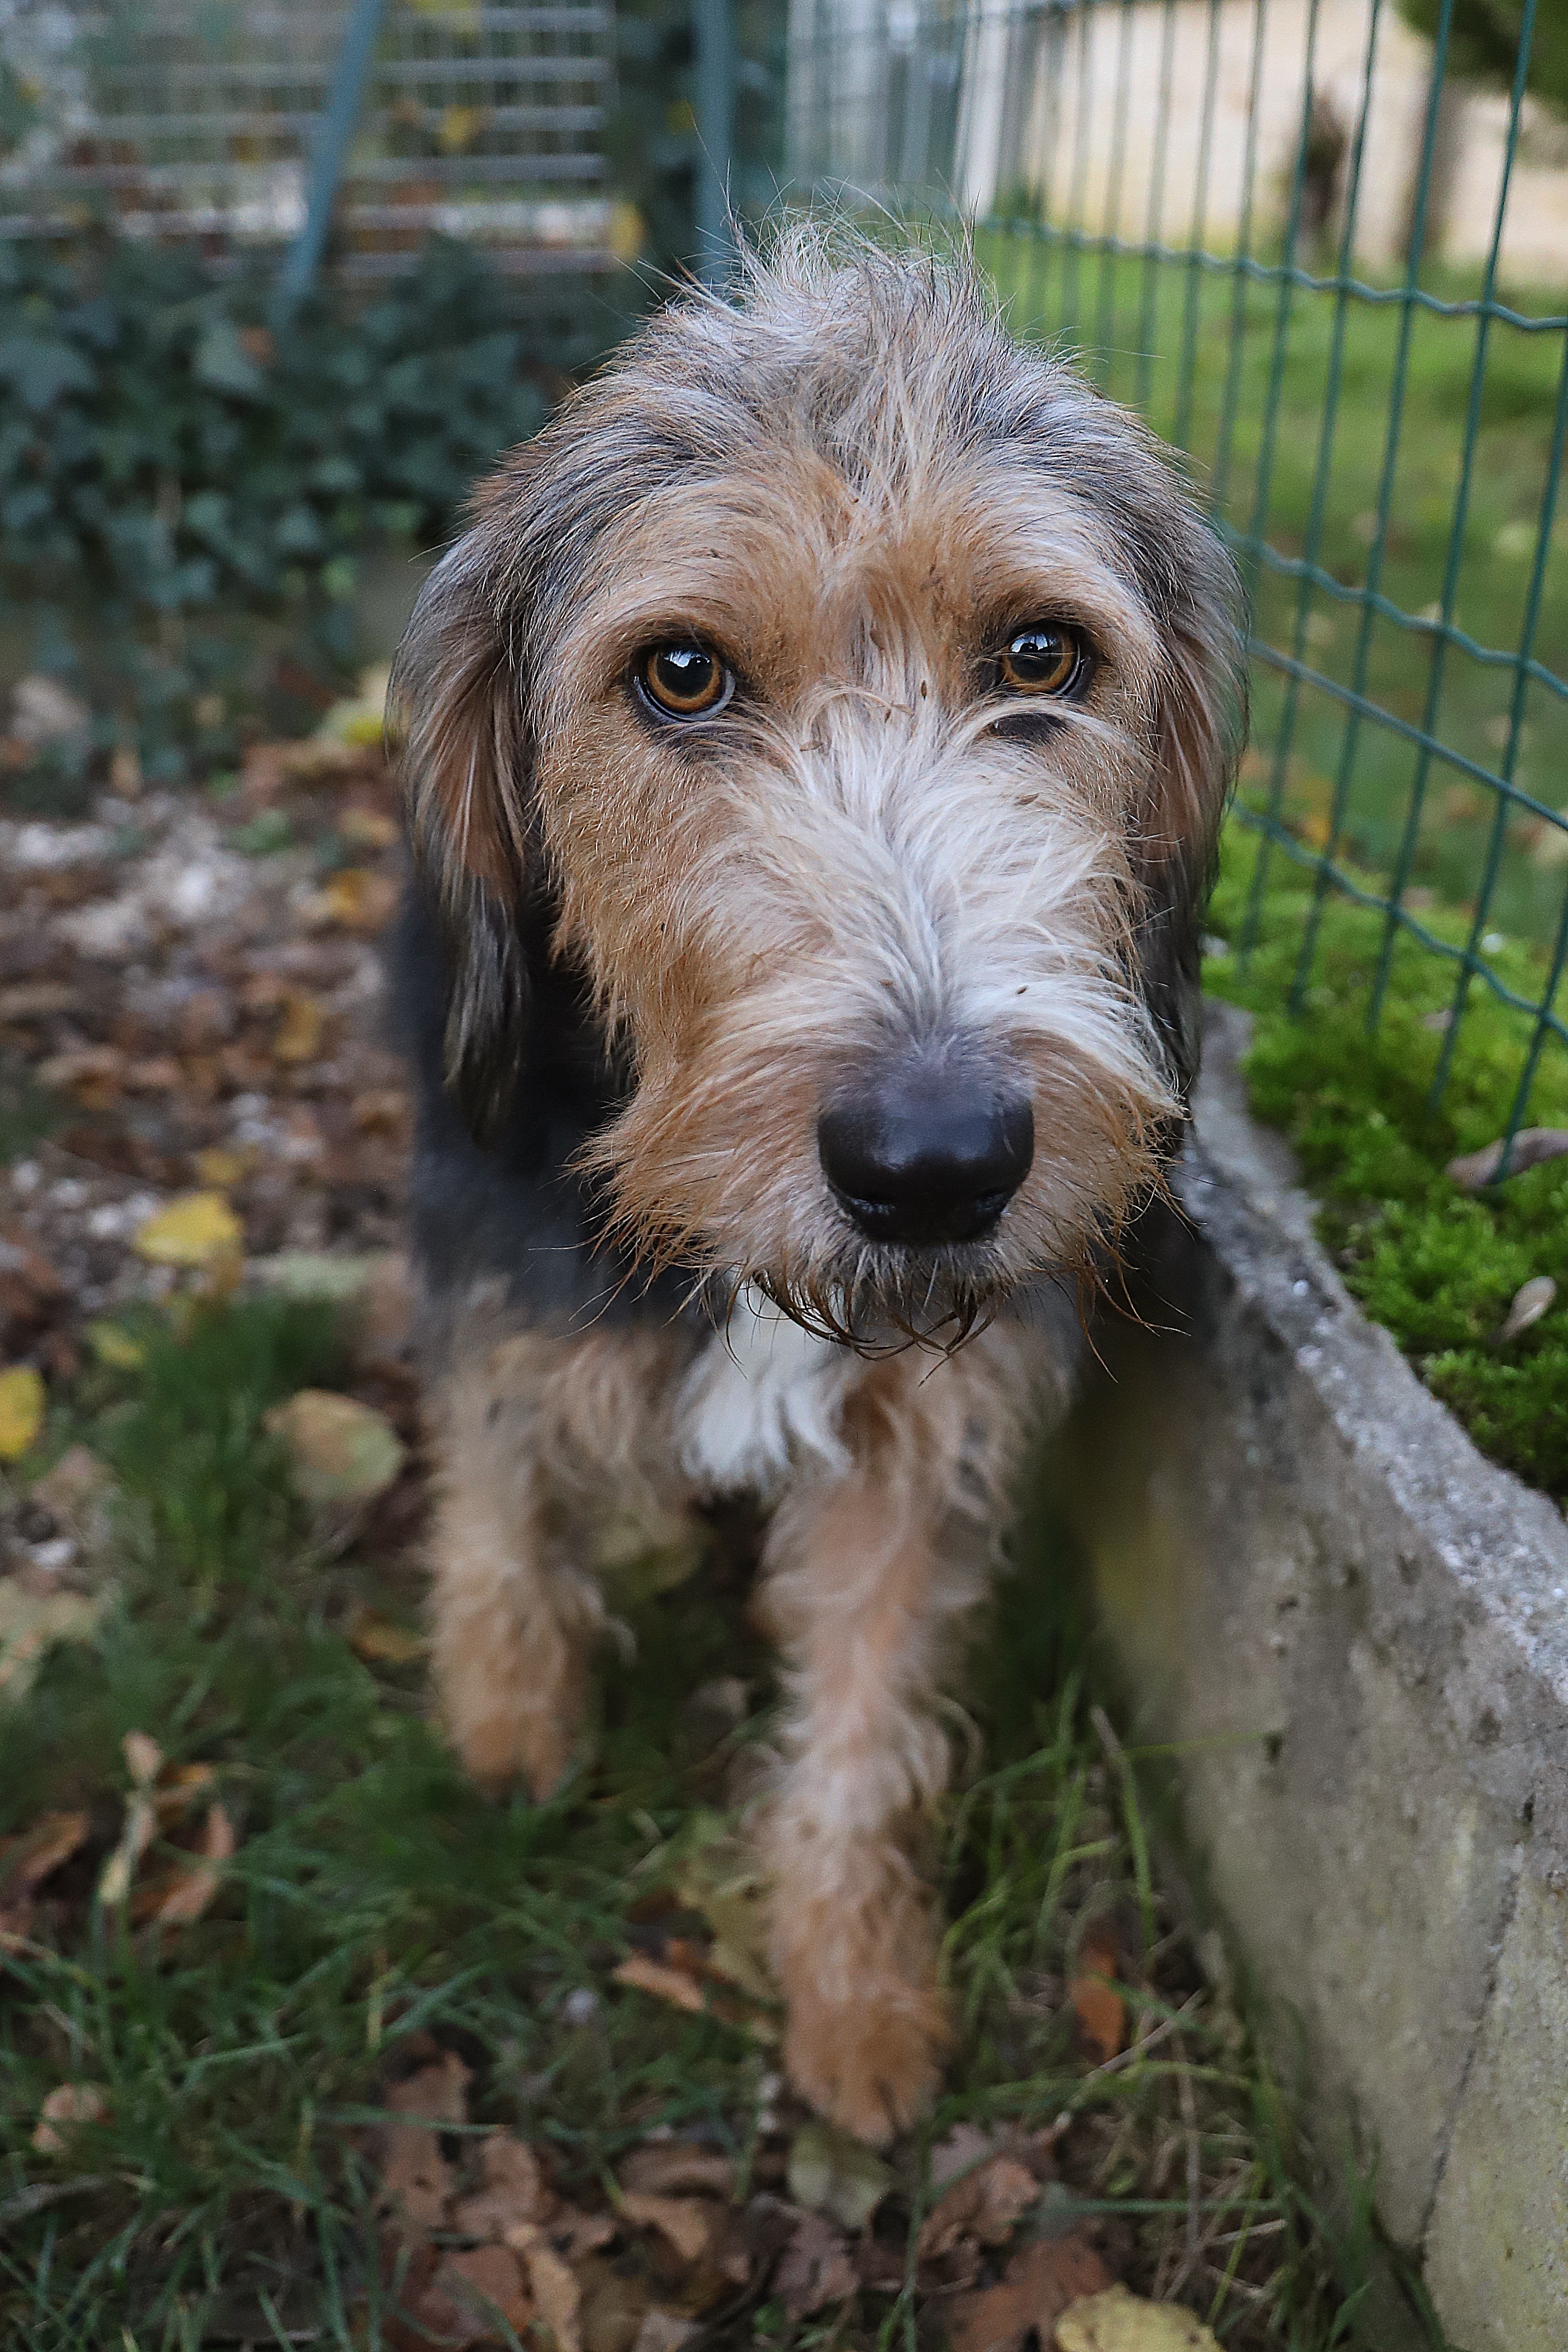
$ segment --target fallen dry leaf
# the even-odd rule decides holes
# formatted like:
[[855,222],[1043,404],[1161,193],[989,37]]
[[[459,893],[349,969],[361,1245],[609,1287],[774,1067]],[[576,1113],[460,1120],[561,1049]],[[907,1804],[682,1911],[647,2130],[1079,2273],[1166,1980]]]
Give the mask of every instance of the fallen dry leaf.
[[384,2100],[389,2115],[400,2119],[382,2126],[384,2192],[405,2231],[423,2232],[442,2228],[456,2179],[438,2147],[442,2129],[466,2121],[466,2087],[470,2071],[454,2053],[445,2051],[438,2061],[388,2086]]
[[581,2290],[575,2274],[568,2263],[547,2244],[535,2230],[526,2229],[508,2232],[507,2242],[520,2255],[524,2265],[538,2322],[554,2336],[557,2352],[583,2352],[580,2325]]
[[701,1982],[688,1970],[636,1951],[612,1971],[616,1983],[649,1993],[691,2013],[700,2013],[707,2006],[707,1992]]
[[138,1229],[132,1245],[138,1254],[151,1262],[180,1267],[205,1268],[241,1255],[244,1229],[220,1192],[208,1191],[184,1195],[154,1213]]
[[1099,2253],[1082,2231],[1076,2229],[1064,2237],[1033,2242],[1014,2255],[998,2284],[958,2299],[953,2305],[952,2352],[1015,2352],[1032,2333],[1042,2347],[1053,2342],[1052,2331],[1061,2315],[1086,2295],[1096,2295],[1115,2283]]
[[[518,2257],[503,2245],[489,2245],[446,2254],[421,2300],[417,2315],[422,2324],[449,2344],[465,2345],[495,2341],[495,2314],[499,2312],[514,2333],[521,2336],[535,2315]],[[448,2305],[445,2315],[437,2308],[438,2300]]]
[[271,1050],[275,1059],[287,1065],[300,1065],[316,1059],[321,1052],[327,1021],[327,1009],[319,998],[306,992],[290,991],[282,999],[281,1016],[272,1040]]
[[221,1864],[231,1858],[236,1849],[235,1832],[227,1813],[221,1804],[213,1804],[208,1811],[199,1861],[179,1871],[152,1916],[161,1925],[185,1925],[199,1919],[209,1906],[221,1884]]
[[30,1941],[35,1894],[75,1853],[89,1835],[91,1817],[85,1812],[45,1813],[25,1832],[0,1842],[0,1951],[17,1951]]
[[[1514,1137],[1509,1158],[1509,1174],[1516,1174],[1542,1162],[1568,1154],[1568,1129],[1531,1127],[1520,1129]],[[1445,1172],[1455,1184],[1466,1192],[1480,1191],[1495,1180],[1502,1160],[1504,1146],[1500,1139],[1477,1151],[1450,1160]]]
[[1509,1313],[1497,1336],[1499,1344],[1508,1343],[1531,1328],[1547,1313],[1555,1302],[1558,1286],[1552,1276],[1542,1276],[1528,1280],[1520,1287],[1511,1303]]
[[424,1656],[427,1645],[418,1633],[397,1624],[364,1605],[355,1611],[347,1626],[347,1640],[359,1658],[370,1664],[407,1664]]
[[551,2216],[556,2202],[534,2149],[507,2132],[489,2134],[479,2146],[479,2158],[485,2187],[453,2206],[453,2226],[466,2235],[501,2239],[508,2229],[522,2225],[542,2225]]
[[1071,2305],[1057,2323],[1055,2341],[1058,2352],[1220,2352],[1219,2338],[1190,2312],[1171,2305],[1153,2305],[1133,2295],[1124,2286],[1113,2285]]
[[151,1843],[157,1828],[157,1809],[153,1790],[163,1762],[162,1749],[150,1735],[136,1731],[127,1733],[121,1744],[133,1787],[120,1840],[103,1869],[98,1885],[98,1899],[107,1908],[114,1908],[127,1901],[138,1865]]
[[378,852],[393,847],[399,838],[399,828],[395,820],[384,812],[355,805],[343,810],[337,829],[342,839],[356,846]]
[[0,1885],[9,1896],[19,1891],[32,1893],[79,1850],[89,1832],[90,1817],[87,1811],[47,1812],[38,1818],[26,1832],[0,1844]]
[[976,2165],[950,2187],[923,2222],[917,2241],[917,2257],[922,2261],[938,2260],[952,2252],[962,2239],[972,2239],[989,2248],[1005,2244],[1020,2220],[1037,2201],[1041,2188],[1033,2172],[1016,2157],[997,2154]]
[[652,2301],[652,2284],[647,2278],[611,2261],[592,2257],[574,2263],[580,2290],[579,2333],[584,2352],[633,2352]]
[[622,2196],[622,2208],[626,2219],[636,2226],[652,2228],[666,2239],[682,2263],[695,2266],[712,2252],[717,2226],[724,2210],[702,2199],[659,2196],[634,2191]]
[[46,1393],[43,1379],[35,1367],[24,1365],[0,1370],[0,1461],[14,1461],[28,1451],[40,1435],[45,1419]]
[[304,1501],[315,1509],[336,1510],[367,1505],[395,1482],[405,1460],[405,1449],[384,1413],[353,1398],[324,1390],[304,1390],[265,1414],[263,1427],[281,1440],[288,1454],[294,1485]]
[[725,1831],[703,1838],[682,1865],[674,1883],[680,1902],[704,1917],[715,1938],[708,1964],[750,1999],[763,2004],[776,2003],[780,1997],[769,1966],[769,1928],[765,1878],[759,1867],[754,1848]]
[[25,1695],[44,1655],[57,1643],[89,1640],[109,1604],[107,1593],[89,1598],[62,1591],[38,1595],[25,1590],[15,1578],[0,1579],[0,1697],[16,1700]]
[[108,1320],[96,1319],[86,1325],[86,1338],[97,1360],[111,1370],[127,1370],[138,1369],[146,1360],[146,1347],[120,1326]]
[[856,2293],[860,2282],[843,2233],[820,2213],[810,2212],[802,2217],[780,2260],[773,2283],[773,2291],[784,2300],[789,2318],[795,2323],[834,2303],[841,2303]]
[[829,2215],[851,2231],[858,2231],[871,2217],[893,2183],[890,2168],[861,2143],[817,2120],[811,2120],[797,2132],[787,2159],[787,2180],[790,2195],[797,2204]]
[[621,2164],[618,2179],[624,2191],[656,2195],[700,2194],[728,2200],[733,2190],[734,2172],[732,2161],[718,2150],[690,2141],[649,2142],[631,2152]]
[[102,2087],[90,2084],[65,2084],[51,2091],[41,2104],[39,2123],[32,2135],[32,2147],[40,2154],[63,2155],[73,2127],[103,2121],[108,2113],[107,2098]]
[[655,2305],[644,2314],[631,2343],[630,2352],[677,2352],[697,2330],[698,2322],[689,2316]]
[[113,1475],[83,1444],[71,1445],[47,1473],[32,1485],[29,1500],[47,1512],[91,1561],[106,1549],[111,1532],[109,1506],[116,1488]]
[[360,932],[375,934],[384,929],[396,908],[398,887],[391,877],[364,867],[345,867],[328,878],[316,897],[321,920]]
[[1107,2063],[1124,2047],[1127,2024],[1126,2002],[1113,1983],[1121,1967],[1115,1940],[1106,1927],[1091,1926],[1086,1932],[1079,1946],[1077,1969],[1067,1990],[1084,2044],[1100,2063]]
[[240,1182],[256,1164],[257,1155],[254,1150],[237,1150],[219,1147],[212,1147],[198,1151],[193,1160],[195,1171],[205,1187],[221,1190]]

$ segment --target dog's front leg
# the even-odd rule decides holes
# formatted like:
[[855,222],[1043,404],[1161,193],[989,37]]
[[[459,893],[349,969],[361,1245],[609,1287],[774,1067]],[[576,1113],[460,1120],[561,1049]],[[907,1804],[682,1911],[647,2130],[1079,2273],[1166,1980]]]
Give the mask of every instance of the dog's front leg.
[[768,1543],[768,1609],[790,1662],[784,1771],[761,1830],[773,1890],[773,1959],[788,2003],[785,2062],[795,2086],[825,2115],[862,2139],[880,2143],[914,2118],[932,2090],[949,2032],[937,1977],[931,1904],[908,1856],[920,1811],[945,1783],[948,1746],[931,1708],[943,1632],[984,1581],[985,1539],[973,1524],[955,1528],[940,1467],[908,1446],[878,1449],[842,1479],[793,1489],[781,1503]]
[[521,1780],[537,1799],[549,1795],[564,1775],[576,1744],[587,1693],[593,1648],[605,1614],[595,1579],[562,1554],[561,1511],[552,1507],[540,1387],[526,1343],[500,1348],[468,1367],[447,1387],[437,1437],[438,1469],[431,1548],[433,1577],[433,1666],[443,1718],[462,1762],[477,1783],[495,1793]]

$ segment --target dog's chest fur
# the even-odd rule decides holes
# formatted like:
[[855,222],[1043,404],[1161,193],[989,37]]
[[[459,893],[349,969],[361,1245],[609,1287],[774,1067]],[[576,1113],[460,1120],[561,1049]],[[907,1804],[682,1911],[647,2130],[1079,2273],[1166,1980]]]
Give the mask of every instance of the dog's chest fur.
[[751,1491],[765,1503],[774,1498],[792,1470],[805,1461],[839,1469],[847,1460],[838,1430],[843,1400],[858,1360],[841,1344],[805,1330],[749,1288],[739,1296],[726,1327],[707,1341],[682,1383],[676,1408],[677,1441],[682,1472],[697,1488],[721,1494]]

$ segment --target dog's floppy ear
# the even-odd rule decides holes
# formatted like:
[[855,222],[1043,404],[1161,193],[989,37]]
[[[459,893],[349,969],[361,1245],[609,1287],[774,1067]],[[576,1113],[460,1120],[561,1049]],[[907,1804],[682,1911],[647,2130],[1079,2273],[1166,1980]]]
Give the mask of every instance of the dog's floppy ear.
[[437,916],[449,969],[444,1055],[446,1081],[477,1137],[492,1135],[510,1099],[525,1032],[528,980],[518,919],[523,885],[531,750],[525,700],[508,648],[516,637],[516,615],[509,612],[484,521],[436,567],[422,592],[395,665],[389,697],[389,721],[404,781],[408,830],[416,877]]
[[1227,555],[1215,539],[1200,526],[1178,604],[1165,619],[1166,673],[1161,693],[1151,786],[1142,814],[1138,862],[1146,894],[1141,961],[1143,992],[1166,1043],[1175,1080],[1184,1097],[1196,1074],[1200,1045],[1200,917],[1215,876],[1219,833],[1247,728],[1247,689],[1239,582]]

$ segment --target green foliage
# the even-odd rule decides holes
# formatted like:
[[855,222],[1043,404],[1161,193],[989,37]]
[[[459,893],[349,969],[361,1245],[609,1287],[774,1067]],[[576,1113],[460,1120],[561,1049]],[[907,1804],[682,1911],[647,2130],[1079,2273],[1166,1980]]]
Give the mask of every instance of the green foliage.
[[279,667],[238,615],[285,622],[289,658],[328,672],[352,654],[351,606],[360,554],[378,538],[424,545],[445,537],[477,472],[541,423],[544,404],[487,264],[461,246],[432,244],[411,276],[356,311],[323,291],[286,325],[269,320],[268,289],[257,281],[217,281],[195,254],[113,241],[85,245],[66,259],[36,246],[0,251],[0,590],[13,624],[33,626],[35,663],[67,672],[101,715],[100,732],[136,741],[155,774],[178,774],[188,755],[211,765],[234,751],[238,714]]
[[[1527,0],[1454,0],[1449,26],[1447,70],[1451,75],[1510,86],[1516,68]],[[1559,106],[1568,106],[1568,0],[1536,0],[1526,85],[1533,93]],[[1400,13],[1414,28],[1430,39],[1436,38],[1444,0],[1399,0]]]
[[[1205,986],[1254,1012],[1257,1024],[1246,1072],[1255,1111],[1289,1136],[1321,1206],[1318,1228],[1351,1289],[1489,1455],[1555,1497],[1568,1500],[1568,1160],[1546,1162],[1478,1197],[1462,1193],[1443,1171],[1451,1157],[1480,1149],[1503,1134],[1530,1033],[1528,1020],[1479,984],[1472,989],[1441,1104],[1429,1101],[1456,967],[1408,939],[1396,951],[1390,993],[1376,1034],[1368,1035],[1364,1018],[1383,929],[1377,912],[1329,899],[1317,961],[1300,1020],[1286,1011],[1313,877],[1276,854],[1263,896],[1258,943],[1244,967],[1234,955],[1208,960]],[[1208,921],[1216,937],[1241,940],[1258,836],[1233,825]],[[1544,1055],[1528,1114],[1531,1124],[1568,1125],[1568,1055],[1553,1045]],[[1555,1277],[1563,1294],[1545,1318],[1505,1346],[1497,1338],[1519,1286],[1542,1274]],[[1506,946],[1490,958],[1507,985],[1530,999],[1543,992],[1541,961],[1522,947]],[[1464,920],[1428,912],[1422,919],[1450,944],[1463,941]]]

